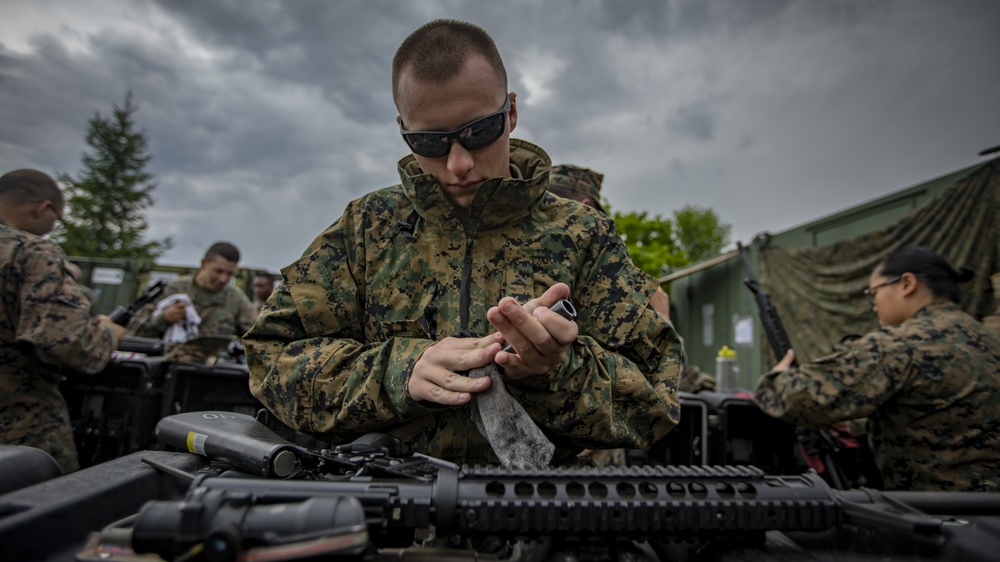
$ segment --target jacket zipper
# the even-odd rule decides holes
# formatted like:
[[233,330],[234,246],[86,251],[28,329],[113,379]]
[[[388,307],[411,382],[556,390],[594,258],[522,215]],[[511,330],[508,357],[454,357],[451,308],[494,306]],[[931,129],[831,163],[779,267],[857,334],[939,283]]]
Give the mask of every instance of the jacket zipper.
[[469,327],[470,301],[470,284],[472,261],[473,234],[468,234],[466,240],[466,245],[461,282],[460,297],[460,337],[472,337]]

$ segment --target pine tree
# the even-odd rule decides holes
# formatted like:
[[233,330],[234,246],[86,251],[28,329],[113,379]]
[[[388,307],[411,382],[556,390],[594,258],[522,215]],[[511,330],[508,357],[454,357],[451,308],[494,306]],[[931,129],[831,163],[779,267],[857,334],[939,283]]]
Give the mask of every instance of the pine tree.
[[78,180],[65,173],[57,175],[64,188],[67,210],[63,227],[54,236],[68,255],[89,257],[135,259],[153,261],[172,247],[172,240],[143,241],[144,234],[148,227],[143,210],[155,203],[152,194],[157,185],[145,168],[152,156],[147,153],[148,144],[145,132],[136,130],[133,114],[140,109],[132,104],[132,91],[126,93],[124,106],[113,105],[113,116],[105,117],[98,112],[89,121],[85,142],[91,149],[82,156],[83,169]]

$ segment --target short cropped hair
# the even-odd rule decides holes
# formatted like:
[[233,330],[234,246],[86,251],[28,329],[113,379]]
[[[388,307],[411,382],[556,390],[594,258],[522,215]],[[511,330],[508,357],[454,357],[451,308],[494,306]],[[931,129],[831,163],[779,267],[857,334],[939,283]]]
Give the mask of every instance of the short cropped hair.
[[221,241],[213,244],[207,251],[205,255],[205,259],[210,259],[215,256],[219,256],[231,262],[239,262],[241,256],[238,248],[234,245],[228,242]]
[[63,194],[57,183],[46,173],[33,169],[20,169],[9,172],[0,177],[0,198],[13,205],[21,205],[42,200],[48,200],[60,207],[64,204]]
[[264,278],[269,282],[273,284],[275,279],[274,274],[264,271],[258,271],[254,276],[254,278]]
[[463,64],[472,56],[477,54],[483,56],[493,68],[505,92],[507,88],[507,74],[501,57],[495,43],[488,33],[478,26],[467,22],[449,19],[438,19],[425,24],[411,33],[398,48],[393,59],[392,68],[392,92],[394,101],[398,108],[399,82],[400,76],[404,69],[410,68],[416,80],[437,83],[442,83],[457,75],[462,69]]

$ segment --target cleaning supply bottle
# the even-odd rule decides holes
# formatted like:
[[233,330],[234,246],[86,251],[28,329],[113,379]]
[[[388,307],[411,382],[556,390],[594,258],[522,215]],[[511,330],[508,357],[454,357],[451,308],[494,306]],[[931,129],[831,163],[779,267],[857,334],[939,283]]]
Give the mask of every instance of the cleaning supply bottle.
[[716,392],[732,392],[738,389],[739,369],[737,363],[737,355],[736,351],[724,345],[718,353],[716,360]]

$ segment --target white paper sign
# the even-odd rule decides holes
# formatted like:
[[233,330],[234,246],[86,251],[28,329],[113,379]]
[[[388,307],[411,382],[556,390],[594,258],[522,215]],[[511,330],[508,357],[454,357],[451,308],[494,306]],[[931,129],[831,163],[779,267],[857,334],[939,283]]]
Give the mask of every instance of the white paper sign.
[[735,343],[737,345],[745,345],[749,346],[753,344],[754,340],[754,325],[753,318],[749,316],[737,316],[734,321]]
[[151,286],[161,280],[164,280],[165,282],[169,282],[181,276],[177,272],[154,271],[150,271],[149,277],[148,286]]
[[703,345],[708,346],[714,346],[714,303],[703,304],[702,309]]
[[96,284],[117,285],[121,285],[124,279],[124,270],[116,268],[96,267],[92,270],[91,279],[91,283]]

